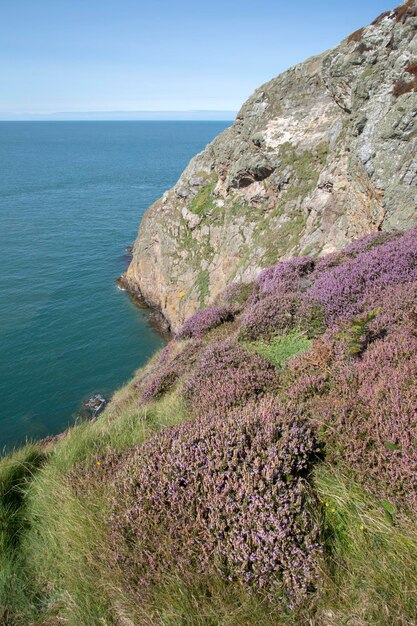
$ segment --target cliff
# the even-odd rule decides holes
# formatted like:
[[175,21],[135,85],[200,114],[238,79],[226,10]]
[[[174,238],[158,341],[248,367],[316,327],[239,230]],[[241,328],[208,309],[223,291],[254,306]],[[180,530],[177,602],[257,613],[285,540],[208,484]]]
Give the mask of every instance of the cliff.
[[141,295],[147,303],[159,310],[175,331],[196,309],[212,303],[229,282],[236,280],[250,281],[265,267],[283,258],[307,254],[320,255],[339,249],[358,236],[377,230],[404,229],[417,222],[417,159],[416,154],[417,76],[417,4],[411,0],[396,9],[380,16],[370,25],[352,34],[337,47],[290,69],[256,90],[239,112],[235,122],[191,161],[177,183],[149,208],[141,223],[130,266],[122,279],[131,291]]

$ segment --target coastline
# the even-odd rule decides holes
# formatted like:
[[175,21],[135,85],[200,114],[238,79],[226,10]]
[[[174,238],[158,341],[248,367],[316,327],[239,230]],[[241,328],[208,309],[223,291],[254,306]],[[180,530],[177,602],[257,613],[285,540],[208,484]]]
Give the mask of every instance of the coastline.
[[127,277],[126,273],[124,273],[116,279],[117,285],[124,291],[126,291],[132,300],[139,308],[148,310],[148,319],[151,327],[165,339],[168,341],[173,337],[171,326],[159,307],[149,300],[145,298],[138,286],[132,283]]

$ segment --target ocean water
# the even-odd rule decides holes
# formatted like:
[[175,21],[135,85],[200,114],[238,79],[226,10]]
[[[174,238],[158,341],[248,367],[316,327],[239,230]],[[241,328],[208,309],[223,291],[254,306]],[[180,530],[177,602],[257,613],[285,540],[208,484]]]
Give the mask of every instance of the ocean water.
[[126,268],[125,248],[134,241],[143,211],[175,182],[188,161],[230,123],[215,122],[1,122],[0,127],[0,449],[12,447],[30,439],[58,433],[72,423],[81,403],[95,393],[109,395],[126,381],[163,344],[163,340],[149,325],[147,312],[136,307],[125,293],[116,288],[115,279]]

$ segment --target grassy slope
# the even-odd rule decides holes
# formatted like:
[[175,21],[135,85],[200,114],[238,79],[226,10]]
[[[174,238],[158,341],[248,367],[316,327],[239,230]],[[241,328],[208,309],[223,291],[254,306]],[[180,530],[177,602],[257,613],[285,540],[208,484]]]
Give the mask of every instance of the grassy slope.
[[[110,450],[122,450],[143,442],[151,435],[168,426],[192,418],[183,399],[180,381],[159,399],[143,404],[138,403],[139,392],[157,369],[159,354],[126,386],[116,393],[111,404],[96,422],[87,422],[74,426],[60,439],[45,446],[30,444],[0,461],[0,623],[5,626],[52,625],[87,626],[178,625],[224,626],[306,624],[327,626],[380,624],[408,626],[417,623],[417,560],[416,519],[405,511],[397,510],[394,524],[390,513],[373,497],[353,482],[348,472],[324,462],[316,466],[312,481],[320,498],[325,556],[322,563],[321,587],[292,612],[283,605],[249,592],[241,586],[226,582],[214,574],[196,576],[185,584],[173,565],[163,583],[142,596],[140,604],[125,584],[123,567],[115,565],[111,552],[106,521],[109,513],[105,490],[99,480],[89,491],[77,491],[71,476],[80,472],[86,462],[100,475],[100,458]],[[260,353],[282,370],[284,381],[288,361],[296,354],[309,349],[311,342],[303,333],[292,331],[283,336],[243,343],[247,349]],[[225,324],[207,334],[204,344],[232,335],[234,324]]]
[[[333,468],[324,464],[316,470],[314,482],[324,505],[327,548],[331,555],[323,575],[323,587],[318,598],[302,608],[297,616],[217,578],[196,579],[194,588],[187,587],[173,575],[162,588],[156,590],[145,606],[137,607],[122,586],[123,572],[114,568],[107,554],[105,526],[106,503],[99,491],[93,491],[88,498],[77,496],[68,480],[68,474],[76,464],[109,448],[121,449],[144,440],[157,430],[188,417],[177,390],[144,408],[138,408],[134,381],[116,394],[112,404],[96,423],[86,423],[73,427],[63,439],[45,449],[37,445],[29,445],[3,460],[0,465],[1,513],[0,601],[3,625],[42,624],[98,625],[103,624],[229,625],[284,624],[412,624],[415,613],[415,596],[409,591],[417,587],[417,549],[414,520],[400,517],[394,527],[388,523],[380,506]],[[292,334],[286,347],[283,340],[273,342],[270,351],[273,360],[284,361],[277,349],[278,343],[285,354],[294,353],[294,338]]]

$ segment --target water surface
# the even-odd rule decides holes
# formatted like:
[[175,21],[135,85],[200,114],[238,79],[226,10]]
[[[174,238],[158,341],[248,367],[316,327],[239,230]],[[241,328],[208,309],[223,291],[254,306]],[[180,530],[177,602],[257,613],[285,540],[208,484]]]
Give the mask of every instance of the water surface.
[[126,268],[124,249],[134,240],[143,211],[176,181],[188,161],[230,123],[216,122],[1,122],[0,127],[0,449],[61,431],[72,421],[82,401],[97,392],[108,395],[127,380],[164,341],[149,325],[147,311],[139,310],[113,281]]

